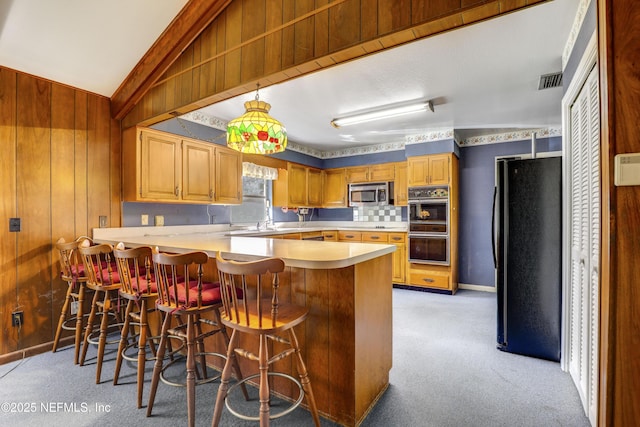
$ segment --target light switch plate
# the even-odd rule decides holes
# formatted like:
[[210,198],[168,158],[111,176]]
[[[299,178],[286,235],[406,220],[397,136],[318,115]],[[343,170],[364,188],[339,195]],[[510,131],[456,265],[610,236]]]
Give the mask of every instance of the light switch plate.
[[149,224],[149,215],[147,214],[142,214],[141,217],[141,225],[145,226]]
[[160,215],[156,215],[155,218],[155,225],[158,226],[164,226],[164,216]]
[[616,186],[631,186],[640,185],[640,153],[629,153],[625,154],[619,154],[614,157],[614,182]]

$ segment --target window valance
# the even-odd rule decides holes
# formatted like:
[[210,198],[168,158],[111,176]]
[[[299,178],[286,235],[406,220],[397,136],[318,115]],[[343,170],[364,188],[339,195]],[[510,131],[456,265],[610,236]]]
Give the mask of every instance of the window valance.
[[272,180],[276,180],[278,177],[278,169],[269,167],[258,165],[248,162],[243,162],[243,176]]

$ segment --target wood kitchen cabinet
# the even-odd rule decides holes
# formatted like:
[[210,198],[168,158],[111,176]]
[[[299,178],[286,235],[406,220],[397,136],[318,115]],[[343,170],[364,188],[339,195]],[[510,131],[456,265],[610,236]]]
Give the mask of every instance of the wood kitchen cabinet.
[[338,232],[336,231],[323,231],[322,234],[324,241],[338,241]]
[[348,205],[348,197],[347,190],[348,188],[345,168],[341,168],[337,169],[328,169],[323,171],[323,201],[322,206],[326,208],[347,207]]
[[321,170],[294,163],[287,163],[287,169],[279,169],[278,178],[273,184],[273,205],[281,207],[322,207],[322,188],[323,186]]
[[393,254],[393,264],[392,281],[395,283],[404,284],[406,280],[407,251],[406,246],[406,233],[388,233],[388,243],[396,245],[396,250]]
[[222,147],[216,147],[215,154],[215,190],[214,201],[223,204],[242,204],[242,154],[236,151]]
[[351,167],[347,168],[347,182],[350,183],[377,182],[386,182],[394,180],[394,163],[384,163],[375,165],[356,167]]
[[433,185],[446,185],[450,184],[451,178],[451,166],[452,152],[447,154],[427,155],[408,158],[408,186]]
[[394,194],[394,206],[408,206],[408,183],[407,179],[408,171],[408,167],[407,162],[399,162],[395,164]]
[[340,230],[342,231],[338,231],[338,241],[342,241],[361,242],[362,238],[362,232],[358,231],[348,231]]
[[[441,158],[448,157],[447,163],[449,192],[449,230],[449,265],[424,264],[420,263],[408,263],[407,280],[407,285],[437,290],[444,293],[453,294],[458,290],[458,239],[459,229],[458,225],[459,215],[459,184],[458,173],[459,163],[457,157],[450,155],[439,155],[440,159],[435,162],[438,168],[445,162]],[[409,175],[411,178],[411,163],[409,163]]]
[[134,201],[240,204],[242,200],[241,182],[242,176],[241,154],[230,149],[164,132],[143,128],[129,128],[123,132],[123,201]]

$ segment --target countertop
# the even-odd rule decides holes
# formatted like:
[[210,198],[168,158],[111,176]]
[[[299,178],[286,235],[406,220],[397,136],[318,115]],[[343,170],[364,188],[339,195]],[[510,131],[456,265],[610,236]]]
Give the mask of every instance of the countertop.
[[205,252],[211,257],[215,257],[217,252],[221,252],[223,257],[239,260],[249,260],[267,257],[275,257],[282,258],[287,266],[312,269],[335,269],[351,266],[395,251],[395,245],[384,244],[274,239],[266,237],[271,234],[346,229],[350,230],[399,231],[390,229],[322,226],[316,227],[309,226],[297,228],[284,227],[276,230],[231,230],[213,226],[176,226],[172,227],[142,227],[100,228],[92,230],[95,242],[115,244],[122,242],[129,247],[144,246],[158,247],[160,251],[180,253],[199,250]]

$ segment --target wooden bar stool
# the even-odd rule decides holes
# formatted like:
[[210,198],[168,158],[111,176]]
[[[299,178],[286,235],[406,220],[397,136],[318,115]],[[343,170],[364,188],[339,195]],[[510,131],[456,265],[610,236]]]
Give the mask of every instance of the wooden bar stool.
[[[221,303],[219,283],[203,282],[203,266],[210,259],[205,252],[193,252],[182,254],[167,254],[154,251],[152,258],[158,291],[157,308],[165,313],[153,374],[147,411],[147,416],[151,415],[159,380],[171,385],[185,385],[167,381],[163,375],[164,368],[163,363],[166,347],[170,338],[178,337],[183,339],[186,345],[186,379],[188,426],[195,426],[195,385],[215,380],[220,376],[208,377],[205,354],[225,358],[225,354],[205,353],[204,338],[208,337],[220,332],[224,336],[225,344],[229,344],[229,335],[220,320],[220,311]],[[234,356],[228,366],[234,366],[238,378],[242,377],[237,360]],[[210,311],[216,320],[206,319],[200,316]],[[202,325],[208,325],[208,331],[203,332]],[[247,389],[243,389],[246,398],[248,399]],[[178,321],[175,327],[171,325],[174,320]],[[186,324],[181,318],[186,316]],[[196,369],[199,362],[200,370]]]
[[[100,383],[103,358],[108,334],[115,330],[120,334],[121,318],[119,311],[118,291],[121,286],[117,268],[113,260],[112,246],[108,244],[102,244],[91,246],[82,242],[78,248],[87,277],[86,287],[94,291],[91,307],[85,330],[82,352],[79,365],[84,365],[89,343],[98,345],[97,355],[96,384]],[[95,341],[92,335],[95,320],[97,315],[101,315],[98,339]],[[109,321],[115,318],[115,323]]]
[[[226,261],[218,254],[216,259],[222,293],[223,309],[221,319],[223,324],[233,330],[228,350],[227,361],[223,370],[215,405],[212,426],[219,426],[224,404],[233,415],[242,419],[259,421],[261,427],[269,426],[270,420],[288,414],[297,407],[305,396],[315,425],[320,426],[319,416],[307,370],[300,352],[297,338],[293,328],[304,321],[308,314],[308,308],[288,303],[281,303],[278,296],[279,274],[284,271],[285,265],[282,259],[272,258],[247,262]],[[231,389],[229,385],[231,363],[234,353],[250,360],[258,362],[259,373],[242,379],[235,387],[254,377],[259,377],[259,416],[244,415],[231,408],[226,398]],[[298,386],[300,394],[298,399],[287,409],[277,414],[270,414],[270,393],[269,378],[272,374],[292,380]],[[268,371],[270,365],[289,356],[295,356],[300,381],[288,374]],[[255,336],[259,341],[259,351],[257,355],[245,349],[236,348],[241,333]],[[278,354],[270,357],[268,343],[270,339],[288,347]],[[278,334],[288,333],[288,339]]]
[[[83,318],[84,318],[83,305],[86,289],[86,282],[87,278],[84,272],[84,267],[79,258],[77,250],[80,241],[86,240],[91,244],[91,239],[87,237],[81,237],[73,241],[67,243],[64,238],[60,238],[56,243],[56,248],[59,252],[60,260],[60,276],[68,285],[65,298],[56,330],[53,345],[52,352],[56,352],[63,329],[64,330],[75,330],[74,347],[74,364],[78,364],[80,351],[82,340]],[[73,302],[77,302],[77,312],[71,315],[71,307]],[[73,326],[70,325],[75,322]]]
[[[152,334],[149,326],[148,315],[150,311],[155,311],[155,301],[157,297],[157,287],[151,266],[152,248],[147,246],[125,250],[124,243],[119,243],[113,251],[116,262],[121,285],[119,292],[120,297],[128,301],[125,311],[123,324],[116,362],[113,384],[117,385],[123,359],[137,362],[137,407],[141,409],[145,367],[145,363],[147,359],[147,344],[154,359],[156,352]],[[127,355],[126,351],[137,345],[137,358]],[[138,334],[131,334],[134,339],[129,343],[130,333],[134,326],[139,326]]]

